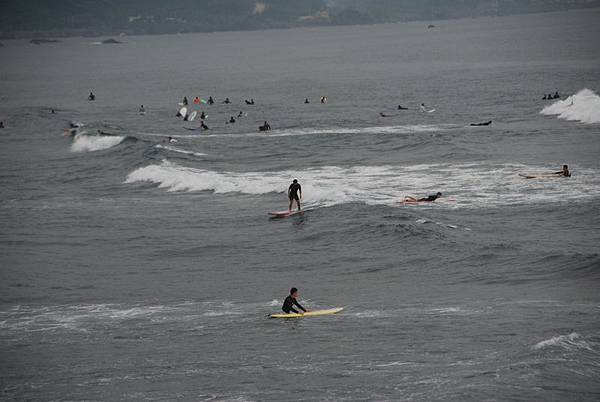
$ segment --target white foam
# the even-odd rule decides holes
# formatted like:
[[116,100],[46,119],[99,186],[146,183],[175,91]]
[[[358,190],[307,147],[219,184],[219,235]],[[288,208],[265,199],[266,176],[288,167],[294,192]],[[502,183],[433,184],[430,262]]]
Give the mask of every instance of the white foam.
[[591,347],[585,340],[581,339],[581,335],[575,332],[566,335],[562,335],[553,337],[547,340],[541,341],[536,344],[531,348],[538,350],[550,347],[559,347],[570,350],[580,349],[584,349],[592,351]]
[[396,362],[392,362],[383,364],[378,364],[374,366],[376,367],[389,367],[398,366],[413,365],[416,363],[410,362],[406,362],[394,361]]
[[205,156],[206,154],[198,152],[190,151],[183,149],[171,146],[162,145],[158,143],[155,147],[160,149],[164,149],[173,152],[179,153],[196,156]]
[[75,137],[73,142],[71,146],[71,152],[90,152],[108,149],[121,143],[125,138],[124,136],[96,136],[82,135],[80,134]]
[[321,167],[294,171],[290,170],[270,172],[239,172],[206,170],[184,167],[164,159],[160,164],[143,167],[131,172],[124,183],[149,182],[171,191],[212,191],[219,194],[232,193],[255,194],[281,193],[283,197],[292,178],[298,178],[302,185],[305,205],[326,206],[354,202],[372,205],[384,205],[406,207],[400,202],[408,195],[427,195],[440,191],[457,201],[450,203],[436,202],[421,205],[416,208],[444,208],[489,207],[525,203],[561,202],[595,198],[600,195],[600,170],[573,168],[573,177],[535,183],[518,177],[517,172],[536,170],[547,170],[553,168],[518,165],[486,165],[482,164],[389,166]]
[[579,121],[587,124],[600,123],[600,96],[588,89],[584,89],[572,96],[571,96],[565,100],[560,100],[545,108],[539,113],[547,115],[556,115],[561,119],[572,121]]

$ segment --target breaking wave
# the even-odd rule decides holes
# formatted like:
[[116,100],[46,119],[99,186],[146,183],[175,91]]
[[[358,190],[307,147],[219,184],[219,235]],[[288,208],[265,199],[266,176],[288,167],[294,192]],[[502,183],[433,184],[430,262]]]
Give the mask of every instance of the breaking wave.
[[124,136],[101,136],[79,135],[74,138],[74,140],[71,146],[71,152],[91,152],[108,149],[121,143],[125,138]]
[[572,121],[579,121],[587,124],[600,123],[600,96],[588,89],[584,89],[576,94],[571,96],[564,100],[560,100],[545,108],[539,113],[546,115],[556,115],[561,119]]
[[597,169],[577,169],[572,178],[541,181],[533,181],[520,178],[517,173],[524,170],[538,170],[543,168],[532,166],[504,164],[494,165],[472,164],[450,165],[446,164],[399,166],[320,167],[298,171],[248,172],[216,171],[185,167],[164,159],[160,164],[151,165],[136,169],[127,176],[125,183],[148,182],[170,191],[212,191],[218,194],[235,193],[252,194],[285,193],[291,179],[297,177],[302,183],[305,203],[326,206],[354,202],[372,205],[397,205],[407,195],[424,195],[441,191],[448,197],[437,202],[416,207],[484,207],[515,204],[572,201],[600,196],[600,175]]
[[532,347],[533,349],[538,350],[547,348],[552,347],[557,347],[569,350],[584,349],[588,350],[592,350],[591,346],[584,340],[582,338],[580,334],[574,332],[567,335],[562,335],[553,337],[547,340],[539,342]]

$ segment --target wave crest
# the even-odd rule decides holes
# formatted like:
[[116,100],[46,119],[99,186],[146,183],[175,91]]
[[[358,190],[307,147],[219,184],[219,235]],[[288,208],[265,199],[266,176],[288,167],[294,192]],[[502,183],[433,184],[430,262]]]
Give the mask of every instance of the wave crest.
[[561,119],[572,121],[579,121],[587,124],[600,123],[600,96],[588,89],[584,89],[564,100],[560,100],[545,108],[539,113],[546,115],[556,115]]
[[125,138],[124,136],[97,136],[83,135],[79,135],[74,138],[74,140],[71,146],[71,152],[91,152],[108,149],[117,145],[121,143]]

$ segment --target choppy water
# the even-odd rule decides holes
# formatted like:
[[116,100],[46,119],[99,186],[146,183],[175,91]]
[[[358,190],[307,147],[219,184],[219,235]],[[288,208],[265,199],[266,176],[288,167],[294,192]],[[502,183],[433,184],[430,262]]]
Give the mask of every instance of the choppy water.
[[[597,400],[600,396],[600,201],[599,125],[600,53],[598,10],[529,16],[439,22],[433,31],[421,23],[276,31],[126,38],[124,46],[99,46],[79,37],[43,47],[10,40],[0,50],[0,118],[7,128],[1,130],[0,247],[0,398],[24,400],[284,400]],[[346,307],[341,315],[286,322],[264,318],[279,307],[290,286],[297,286],[308,308]],[[182,96],[216,97],[217,105],[205,106],[210,132],[187,131],[200,123],[185,123],[174,116]],[[286,208],[285,190],[294,176],[302,182],[308,212],[292,219],[269,220],[266,212]],[[566,162],[574,175],[570,179],[524,180],[517,174],[556,171]],[[409,206],[399,203],[405,195],[425,195],[441,190],[448,198],[431,205]],[[84,123],[76,139],[62,136],[70,120]],[[556,90],[566,96],[560,101],[541,101],[542,95]],[[275,129],[267,134],[256,131],[265,119]],[[232,126],[224,121],[241,111],[248,113]],[[491,120],[490,127],[468,127],[469,123]],[[436,112],[419,113],[421,101]],[[85,101],[90,89],[98,96],[95,102]],[[98,129],[115,136],[95,136]],[[399,103],[412,110],[395,111]],[[234,105],[219,104],[227,96]],[[141,103],[149,113],[137,114]],[[242,104],[253,97],[256,106]],[[163,142],[168,135],[178,143]]]

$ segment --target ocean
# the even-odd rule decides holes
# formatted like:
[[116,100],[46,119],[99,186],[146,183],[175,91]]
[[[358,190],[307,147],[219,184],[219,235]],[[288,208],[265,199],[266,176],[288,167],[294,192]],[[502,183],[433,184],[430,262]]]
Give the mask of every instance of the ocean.
[[[380,401],[413,400],[598,400],[600,396],[600,43],[600,9],[521,16],[438,21],[432,30],[423,22],[362,26],[155,36],[122,37],[119,45],[99,45],[100,38],[72,38],[40,46],[9,39],[0,50],[0,185],[0,400]],[[267,319],[267,315],[278,311],[291,286],[299,288],[300,302],[309,309],[345,307],[338,315],[291,320]],[[287,209],[286,189],[295,177],[302,185],[305,214],[284,219],[269,219],[268,212]],[[201,125],[175,116],[184,95],[190,100],[189,109],[207,113],[208,131],[185,130]],[[568,163],[571,178],[525,179],[518,175],[560,171]],[[423,197],[441,191],[444,197],[434,203],[410,205],[401,202],[407,196]],[[215,105],[193,104],[194,97],[215,99]],[[80,125],[75,136],[64,135],[72,121]],[[558,91],[562,99],[542,100],[544,95]],[[272,131],[257,131],[268,120]],[[469,126],[492,120],[490,126]],[[86,100],[92,90],[97,100]]]

